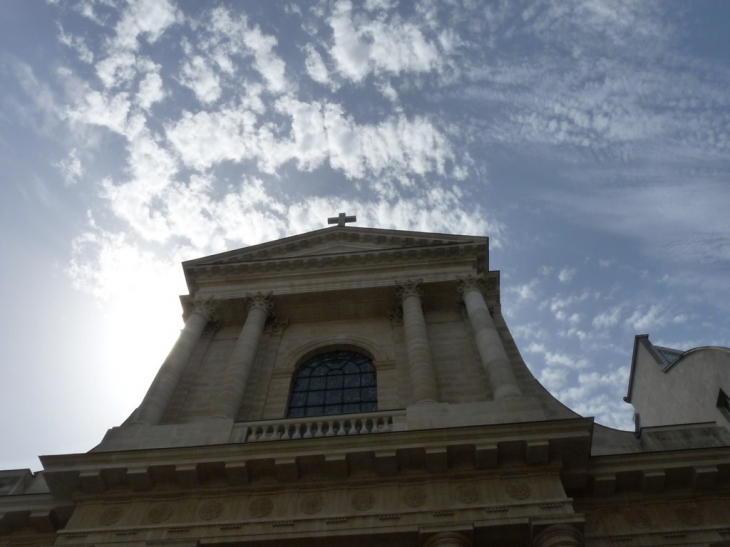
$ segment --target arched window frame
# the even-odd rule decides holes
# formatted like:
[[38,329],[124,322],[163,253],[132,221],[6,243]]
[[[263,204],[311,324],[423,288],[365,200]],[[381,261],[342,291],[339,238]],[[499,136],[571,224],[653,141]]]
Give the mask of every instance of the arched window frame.
[[372,357],[359,348],[348,347],[321,349],[313,354],[309,354],[296,368],[293,375],[287,405],[286,416],[292,418],[371,412],[377,410],[377,376]]

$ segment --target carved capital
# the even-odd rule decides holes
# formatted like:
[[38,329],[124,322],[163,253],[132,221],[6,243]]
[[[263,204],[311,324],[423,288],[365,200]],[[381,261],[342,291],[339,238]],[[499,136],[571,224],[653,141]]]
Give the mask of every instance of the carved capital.
[[272,313],[273,309],[273,303],[272,292],[264,293],[258,292],[255,294],[246,294],[247,308],[250,311],[254,309],[263,309],[268,315]]
[[408,280],[401,282],[395,281],[398,299],[401,301],[407,297],[412,296],[418,296],[419,298],[423,295],[423,291],[422,287],[423,279],[419,279],[415,280]]
[[463,296],[466,291],[475,289],[478,290],[484,294],[486,287],[485,280],[480,276],[475,276],[470,274],[466,276],[456,276],[457,284],[457,289],[459,294],[459,298],[463,300]]
[[192,300],[193,309],[193,313],[197,313],[204,316],[208,321],[215,319],[216,305],[213,297],[205,298],[197,297]]
[[287,327],[289,323],[289,320],[281,317],[273,316],[269,324],[270,332],[274,335],[281,335]]

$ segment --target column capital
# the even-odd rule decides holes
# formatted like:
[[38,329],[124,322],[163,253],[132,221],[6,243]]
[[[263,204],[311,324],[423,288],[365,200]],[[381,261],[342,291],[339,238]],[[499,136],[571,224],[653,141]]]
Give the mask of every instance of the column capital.
[[423,289],[422,287],[423,279],[421,279],[400,281],[395,281],[398,299],[401,301],[410,296],[417,296],[420,298],[423,294]]
[[484,293],[486,289],[486,283],[483,277],[470,274],[463,276],[456,276],[457,288],[460,298],[463,298],[463,296],[466,291],[474,289]]
[[271,291],[267,293],[258,292],[254,294],[250,293],[246,293],[247,307],[248,311],[255,309],[261,309],[266,312],[267,315],[271,314],[273,310],[273,299]]
[[193,307],[192,312],[200,314],[209,321],[214,319],[217,306],[213,296],[205,298],[203,297],[194,297],[191,302]]

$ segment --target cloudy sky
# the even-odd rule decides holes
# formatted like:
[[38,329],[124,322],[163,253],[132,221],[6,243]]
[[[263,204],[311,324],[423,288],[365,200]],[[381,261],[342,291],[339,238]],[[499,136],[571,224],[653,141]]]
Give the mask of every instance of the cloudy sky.
[[6,306],[0,327],[0,468],[40,467],[37,454],[87,451],[136,407],[182,326],[178,295],[186,292],[179,261],[327,226],[326,218],[342,211],[359,216],[357,226],[490,235],[492,267],[502,271],[503,310],[524,357],[537,377],[566,405],[607,425],[631,429],[632,408],[623,401],[634,334],[648,333],[654,343],[682,349],[730,342],[730,1],[602,0],[535,2],[438,1],[200,2],[189,0],[4,0],[0,9],[0,289]]

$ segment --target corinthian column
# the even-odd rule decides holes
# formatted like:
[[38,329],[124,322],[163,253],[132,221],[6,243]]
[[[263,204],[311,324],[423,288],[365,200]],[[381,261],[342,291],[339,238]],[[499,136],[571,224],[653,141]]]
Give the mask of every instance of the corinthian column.
[[206,325],[212,317],[214,311],[213,298],[204,300],[200,299],[193,300],[194,310],[187,319],[178,339],[157,374],[137,412],[137,416],[134,423],[150,425],[154,425],[160,422],[169,402]]
[[484,280],[470,275],[464,278],[457,278],[459,289],[466,307],[482,363],[487,372],[494,399],[499,400],[509,397],[522,395],[500,338],[484,299],[480,286]]
[[258,346],[266,321],[273,307],[271,293],[265,294],[260,293],[253,295],[247,295],[248,307],[248,313],[246,320],[229,359],[223,376],[214,416],[235,419],[253,367]]
[[409,376],[411,391],[411,399],[414,404],[438,401],[438,393],[431,351],[429,344],[424,316],[422,310],[421,298],[422,290],[422,279],[417,280],[408,280],[402,283],[396,282],[398,294],[402,304],[403,312],[403,320],[407,353],[409,365]]

